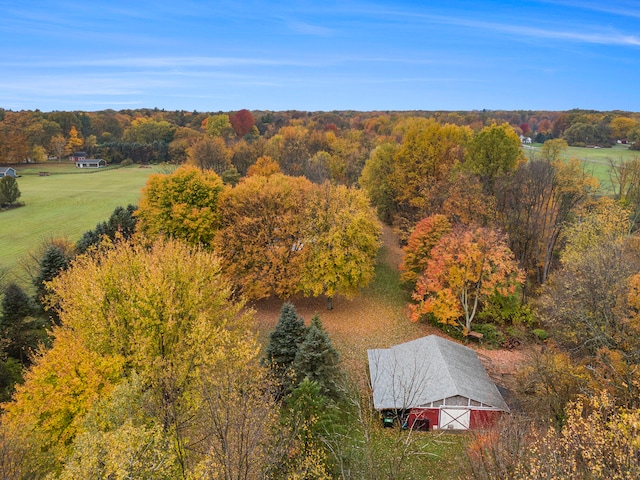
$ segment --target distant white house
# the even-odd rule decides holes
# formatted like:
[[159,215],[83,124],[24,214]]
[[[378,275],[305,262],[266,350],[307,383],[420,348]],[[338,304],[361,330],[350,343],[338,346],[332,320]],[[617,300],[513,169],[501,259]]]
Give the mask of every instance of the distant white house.
[[79,168],[98,168],[105,167],[106,165],[106,161],[102,159],[84,159],[80,160],[76,160],[76,167]]
[[522,144],[531,144],[532,142],[532,141],[531,137],[523,136],[525,135],[520,135],[520,139]]
[[13,177],[16,178],[17,174],[16,170],[12,167],[0,167],[0,178],[7,176]]

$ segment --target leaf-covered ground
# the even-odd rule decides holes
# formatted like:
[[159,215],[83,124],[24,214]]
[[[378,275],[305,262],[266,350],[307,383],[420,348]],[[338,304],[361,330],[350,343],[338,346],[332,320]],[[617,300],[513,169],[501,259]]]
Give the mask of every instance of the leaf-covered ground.
[[[367,385],[367,349],[376,348],[385,348],[431,334],[446,336],[443,332],[429,324],[411,322],[408,317],[407,304],[410,296],[401,287],[398,268],[402,258],[402,252],[397,238],[390,227],[385,226],[383,230],[383,244],[378,257],[375,282],[354,299],[350,301],[340,297],[334,299],[334,309],[330,311],[326,309],[326,298],[297,298],[291,299],[299,315],[303,316],[308,325],[315,312],[319,315],[335,346],[341,354],[344,366],[353,380],[358,382],[363,387]],[[523,361],[524,353],[520,350],[490,350],[471,344],[477,350],[494,380],[499,382],[501,378],[508,379],[514,371],[514,367]],[[270,299],[257,302],[251,305],[255,309],[260,336],[265,346],[268,341],[268,335],[276,325],[282,303],[281,299]]]

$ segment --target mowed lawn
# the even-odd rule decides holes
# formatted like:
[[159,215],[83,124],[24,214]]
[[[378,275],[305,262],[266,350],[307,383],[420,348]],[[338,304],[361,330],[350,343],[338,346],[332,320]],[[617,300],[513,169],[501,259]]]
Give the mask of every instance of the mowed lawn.
[[[52,238],[62,237],[74,242],[78,240],[84,232],[94,228],[98,222],[108,219],[115,207],[138,203],[141,194],[141,190],[150,174],[158,171],[157,167],[143,168],[136,166],[112,169],[103,169],[79,172],[74,166],[42,164],[23,169],[18,166],[18,186],[22,194],[19,199],[25,206],[10,210],[0,212],[0,266],[9,269],[9,276],[14,279],[18,273],[19,262],[43,242]],[[51,174],[47,176],[39,176],[37,171],[46,171]]]
[[[599,148],[569,147],[563,155],[564,159],[578,159],[583,163],[585,170],[598,179],[602,192],[608,194],[613,192],[610,176],[610,166],[612,161],[616,165],[633,159],[640,158],[640,151],[629,149],[628,145],[616,145],[610,148]],[[541,145],[537,144],[525,148],[525,153],[530,158],[538,152]]]

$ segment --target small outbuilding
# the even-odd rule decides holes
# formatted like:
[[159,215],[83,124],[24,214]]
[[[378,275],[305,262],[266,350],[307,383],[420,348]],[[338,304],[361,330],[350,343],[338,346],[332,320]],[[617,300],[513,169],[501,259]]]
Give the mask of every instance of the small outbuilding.
[[435,335],[432,335],[398,345],[386,349],[368,349],[369,369],[375,409],[381,412],[384,418],[400,418],[404,427],[421,430],[446,429],[459,430],[476,429],[490,427],[501,415],[510,411],[496,385],[489,377],[476,352],[467,347]]
[[12,167],[0,167],[0,178],[7,176],[17,178],[17,174],[16,170]]
[[85,160],[87,157],[87,153],[83,151],[75,151],[77,152],[73,152],[68,159],[72,162],[76,162],[77,163],[78,161]]
[[76,163],[76,167],[79,168],[100,168],[106,166],[106,161],[102,159],[84,159],[82,160],[77,160]]

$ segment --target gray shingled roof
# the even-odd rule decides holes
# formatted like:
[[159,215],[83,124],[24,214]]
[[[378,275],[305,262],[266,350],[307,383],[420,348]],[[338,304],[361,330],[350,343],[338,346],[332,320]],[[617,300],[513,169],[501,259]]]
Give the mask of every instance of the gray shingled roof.
[[471,349],[435,335],[431,335],[386,349],[368,349],[369,365],[375,408],[379,410],[386,409],[399,409],[426,406],[432,402],[459,395],[508,412],[509,409],[496,386],[489,378],[476,353]]

